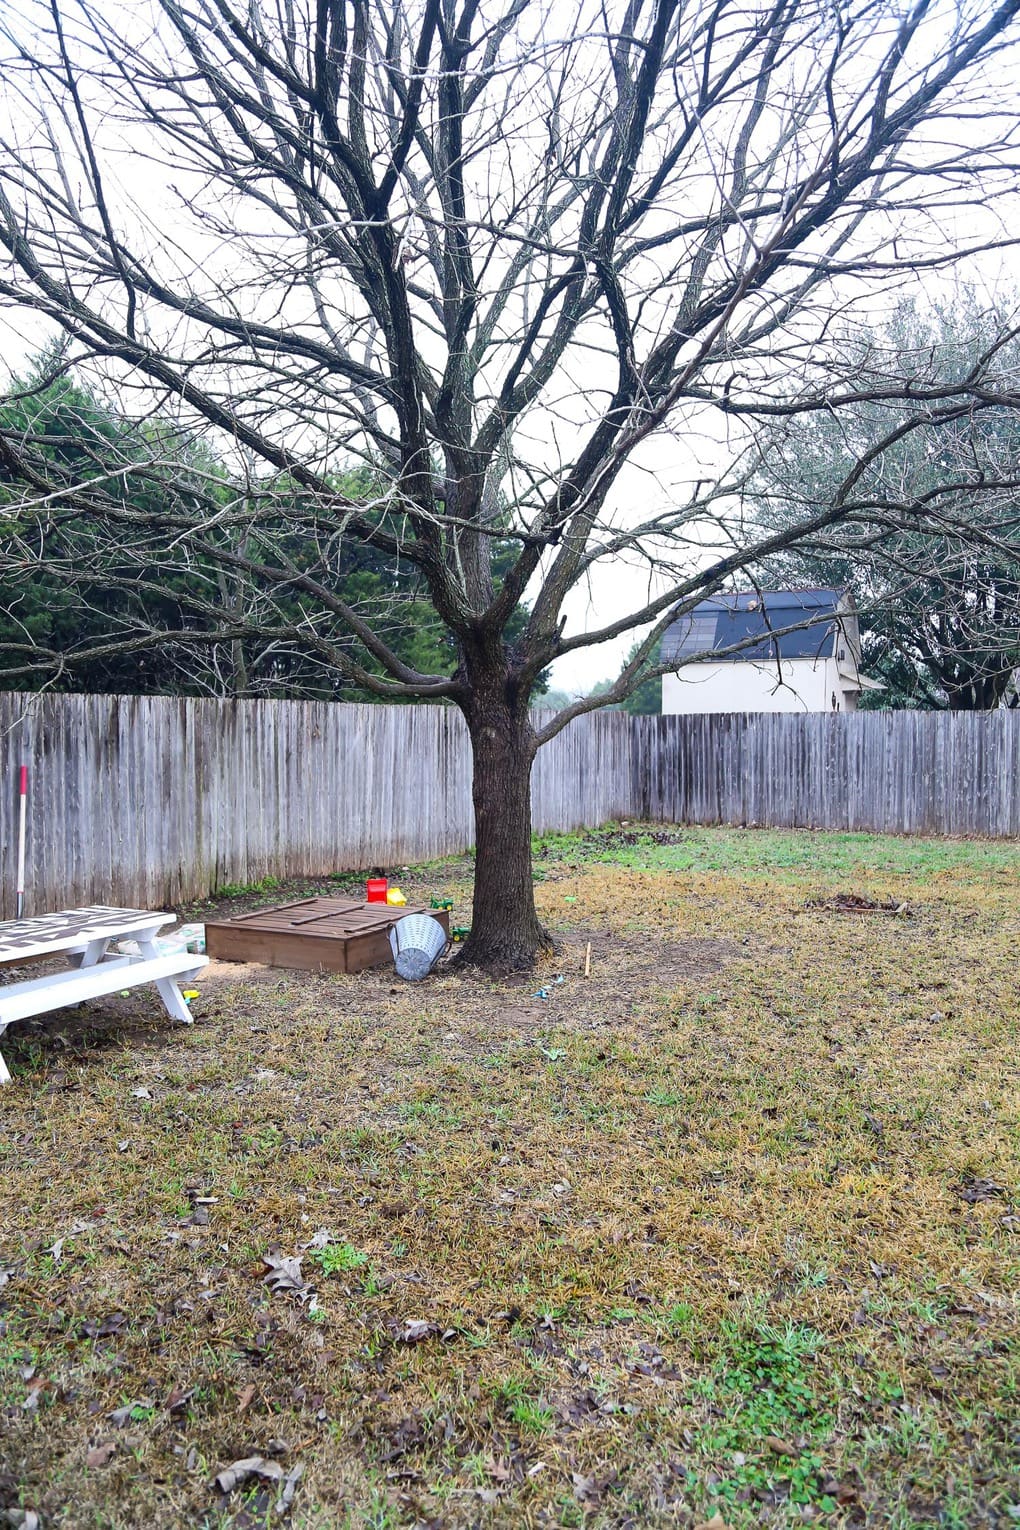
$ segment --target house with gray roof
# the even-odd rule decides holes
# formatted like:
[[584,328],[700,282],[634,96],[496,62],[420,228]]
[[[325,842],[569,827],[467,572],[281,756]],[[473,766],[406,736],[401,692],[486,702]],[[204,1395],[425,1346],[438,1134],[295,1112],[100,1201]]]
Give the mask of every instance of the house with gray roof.
[[676,672],[664,674],[662,684],[662,713],[854,711],[864,689],[880,688],[860,674],[860,639],[856,608],[849,591],[836,589],[725,592],[708,598],[671,624],[662,640],[662,661],[676,661]]

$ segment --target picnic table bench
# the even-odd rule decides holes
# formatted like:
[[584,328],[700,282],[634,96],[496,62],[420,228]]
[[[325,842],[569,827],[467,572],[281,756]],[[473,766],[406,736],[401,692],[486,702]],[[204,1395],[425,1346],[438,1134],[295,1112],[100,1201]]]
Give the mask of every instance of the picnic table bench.
[[[155,942],[162,927],[176,918],[171,913],[102,906],[93,906],[0,923],[0,967],[65,955],[71,964],[70,969],[0,986],[0,1038],[10,1023],[143,984],[154,983],[169,1016],[190,1025],[193,1019],[176,980],[193,978],[207,963],[207,958],[185,951],[161,954]],[[137,954],[127,954],[110,948],[127,939],[137,944]],[[0,1053],[0,1084],[10,1082],[10,1073]]]

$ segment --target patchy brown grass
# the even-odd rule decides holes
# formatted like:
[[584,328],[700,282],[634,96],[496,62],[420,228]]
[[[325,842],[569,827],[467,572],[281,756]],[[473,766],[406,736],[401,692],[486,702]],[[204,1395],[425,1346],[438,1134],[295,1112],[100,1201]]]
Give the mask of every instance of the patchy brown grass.
[[[1003,1525],[1020,1518],[1017,1296],[1020,1254],[1016,851],[901,864],[823,836],[775,836],[774,876],[759,835],[690,837],[699,854],[725,852],[721,869],[642,869],[657,858],[632,831],[558,845],[540,867],[539,902],[565,943],[556,963],[526,983],[444,975],[411,987],[380,971],[349,979],[218,965],[206,975],[192,1031],[173,1027],[139,994],[7,1034],[15,1081],[4,1093],[0,1362],[4,1410],[0,1502],[64,1526],[302,1526],[695,1525],[719,1513],[726,1524]],[[263,1255],[299,1255],[313,1294],[271,1294]],[[451,890],[466,909],[466,862],[401,879],[408,892]],[[255,1456],[283,1473],[222,1491],[212,1479],[232,1461]],[[891,905],[882,917],[847,914],[836,893]]]

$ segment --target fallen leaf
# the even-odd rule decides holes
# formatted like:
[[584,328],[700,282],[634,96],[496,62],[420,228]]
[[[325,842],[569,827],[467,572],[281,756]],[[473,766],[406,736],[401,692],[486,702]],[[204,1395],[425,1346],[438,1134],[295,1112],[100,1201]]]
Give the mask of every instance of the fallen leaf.
[[729,1530],[728,1526],[718,1512],[709,1520],[701,1522],[695,1525],[694,1530]]
[[992,1180],[983,1178],[968,1178],[953,1188],[961,1200],[971,1204],[975,1204],[1005,1196],[1009,1193],[1006,1186]]
[[100,1320],[94,1319],[87,1319],[81,1324],[78,1337],[95,1338],[109,1337],[118,1334],[127,1323],[127,1316],[121,1312],[116,1312]]
[[792,1442],[776,1435],[770,1433],[765,1439],[765,1444],[768,1449],[777,1454],[795,1458],[799,1455],[798,1447]]
[[595,1477],[588,1477],[576,1472],[572,1472],[572,1480],[575,1497],[582,1503],[597,1496],[597,1486]]
[[215,1485],[226,1495],[253,1476],[269,1481],[277,1481],[284,1477],[284,1469],[280,1464],[260,1456],[254,1456],[238,1460],[221,1470],[214,1479]]
[[413,1320],[407,1319],[397,1336],[398,1342],[410,1344],[422,1342],[432,1334],[437,1331],[435,1325],[425,1320]]
[[154,1405],[153,1397],[145,1397],[136,1400],[126,1405],[111,1411],[107,1416],[116,1428],[123,1428],[127,1426],[136,1410],[151,1410]]
[[292,1470],[286,1479],[276,1506],[277,1514],[284,1514],[290,1508],[294,1498],[298,1482],[303,1474],[304,1466],[299,1462]]
[[301,1256],[270,1255],[263,1256],[263,1261],[269,1272],[264,1278],[264,1282],[276,1293],[292,1294],[304,1301],[312,1292],[312,1286],[303,1279],[301,1272]]
[[101,1468],[107,1464],[117,1448],[116,1443],[111,1441],[104,1443],[89,1450],[86,1457],[86,1465],[92,1469]]
[[249,1383],[241,1391],[238,1395],[238,1405],[237,1410],[239,1414],[243,1414],[250,1405],[256,1394],[256,1388],[253,1383]]
[[840,1481],[836,1494],[837,1502],[841,1507],[855,1503],[859,1500],[861,1484],[857,1478],[852,1476]]
[[22,1404],[23,1410],[30,1413],[34,1412],[38,1409],[41,1399],[44,1390],[53,1384],[45,1377],[36,1377],[29,1381],[26,1397]]
[[856,914],[885,913],[911,917],[912,911],[906,902],[898,902],[892,898],[878,901],[866,896],[852,893],[840,893],[825,898],[817,897],[806,900],[805,906],[810,909],[814,909]]

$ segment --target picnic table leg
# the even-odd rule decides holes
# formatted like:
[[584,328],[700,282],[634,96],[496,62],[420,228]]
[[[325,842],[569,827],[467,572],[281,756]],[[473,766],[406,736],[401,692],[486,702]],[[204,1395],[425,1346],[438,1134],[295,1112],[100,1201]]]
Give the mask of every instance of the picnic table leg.
[[[194,1018],[176,981],[171,978],[161,978],[156,980],[155,985],[169,1015],[185,1024],[190,1025],[194,1023]],[[138,940],[139,949],[143,957],[157,957],[159,953],[155,941],[155,933],[151,934],[147,933]],[[185,981],[196,974],[183,973],[182,976]]]
[[[110,953],[111,940],[116,937],[107,936],[91,940],[83,946],[67,953],[70,964],[76,968],[88,968],[100,964]],[[152,957],[160,954],[155,944],[160,929],[166,921],[162,920],[158,923],[139,931],[131,934],[140,951]]]
[[[110,943],[109,938],[99,938],[89,942],[80,949],[67,952],[67,957],[73,968],[88,968],[99,964],[106,955]],[[0,1086],[11,1082],[11,1075],[1,1052],[0,1055]],[[0,1025],[0,1038],[6,1030],[6,1025]],[[146,934],[150,940],[152,936],[147,930]]]
[[97,965],[106,954],[109,943],[109,937],[91,940],[81,949],[68,952],[67,956],[71,965],[76,968],[87,968]]
[[183,1023],[189,1025],[194,1024],[194,1019],[178,985],[173,979],[163,978],[156,981],[157,989],[169,1014]]

